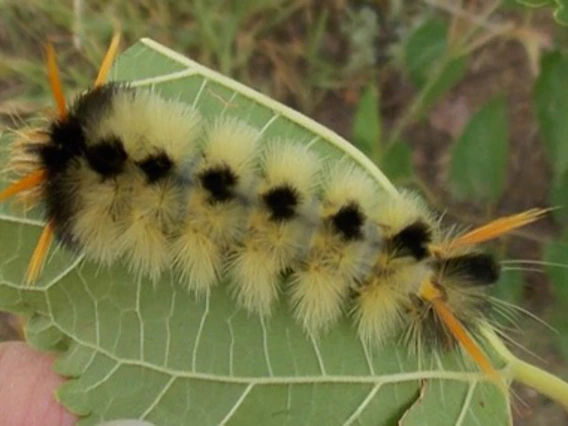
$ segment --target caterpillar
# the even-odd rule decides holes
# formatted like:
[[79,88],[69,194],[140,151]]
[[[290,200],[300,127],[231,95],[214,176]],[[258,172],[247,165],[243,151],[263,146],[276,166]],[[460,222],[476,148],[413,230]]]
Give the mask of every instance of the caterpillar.
[[444,228],[440,218],[416,193],[403,191],[397,195],[382,191],[366,172],[345,161],[327,161],[299,141],[280,138],[265,141],[260,130],[240,119],[221,113],[213,119],[204,119],[197,108],[162,97],[152,90],[133,87],[126,82],[106,82],[119,42],[119,37],[113,38],[93,86],[69,103],[65,100],[53,46],[47,48],[47,70],[58,113],[44,125],[15,141],[9,167],[19,178],[0,192],[0,203],[15,195],[30,205],[43,205],[46,224],[28,266],[27,281],[32,284],[39,276],[52,240],[92,261],[107,265],[123,261],[133,274],[156,280],[170,269],[195,295],[203,295],[224,281],[239,307],[267,319],[277,303],[288,302],[290,313],[310,337],[323,336],[342,316],[350,316],[362,342],[374,348],[386,340],[402,333],[411,349],[462,347],[485,373],[498,382],[498,375],[478,342],[482,328],[489,325],[487,288],[499,279],[499,263],[478,245],[539,219],[547,211],[536,209],[501,218],[467,232],[455,233]]

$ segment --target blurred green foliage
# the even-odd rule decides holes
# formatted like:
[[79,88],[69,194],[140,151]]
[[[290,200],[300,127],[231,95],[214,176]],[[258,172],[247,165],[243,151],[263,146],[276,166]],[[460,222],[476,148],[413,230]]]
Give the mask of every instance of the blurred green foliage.
[[482,201],[491,205],[495,205],[502,195],[506,185],[507,160],[508,156],[508,135],[506,111],[506,103],[504,97],[499,97],[488,102],[478,111],[471,118],[460,137],[456,140],[452,148],[450,168],[450,183],[453,196],[457,199]]
[[554,17],[557,21],[563,25],[568,25],[568,0],[516,0],[520,3],[526,6],[531,7],[546,7],[554,9]]
[[[413,26],[402,41],[403,49],[402,71],[415,89],[415,94],[402,116],[389,133],[386,129],[376,130],[382,124],[375,106],[370,104],[368,89],[363,92],[356,112],[353,140],[362,150],[375,159],[389,177],[399,183],[415,182],[431,198],[429,184],[413,172],[412,152],[407,143],[402,142],[403,135],[423,120],[450,91],[465,80],[472,54],[477,51],[477,44],[467,37],[483,32],[483,22],[476,28],[469,27],[463,32],[464,24],[456,22],[460,17],[444,18],[438,13],[424,15],[417,25]],[[516,106],[508,103],[503,90],[498,96],[486,100],[479,110],[472,114],[462,130],[451,142],[447,178],[450,197],[439,203],[443,206],[457,202],[476,204],[489,214],[477,218],[478,223],[489,220],[495,216],[496,209],[507,197],[506,193],[512,141],[508,130],[510,110]],[[561,43],[553,46],[546,52],[539,52],[540,73],[533,79],[534,102],[532,107],[552,172],[548,202],[550,206],[559,207],[552,212],[559,225],[568,224],[568,115],[568,53]],[[545,239],[544,269],[552,287],[553,301],[542,314],[559,333],[553,338],[554,344],[568,357],[568,324],[565,313],[568,308],[568,272],[568,235]],[[542,264],[537,260],[526,264],[514,263],[504,268],[505,272],[495,289],[494,296],[508,303],[523,305],[525,296],[522,270],[542,270]],[[509,329],[519,322],[519,315],[507,313],[501,320]],[[360,123],[368,118],[369,113],[378,118],[366,127]],[[556,19],[561,21],[563,10],[559,1]],[[372,148],[372,139],[380,148]],[[464,36],[460,39],[460,25]],[[525,173],[530,174],[534,171],[526,169]],[[370,130],[368,134],[363,133],[365,128]],[[516,8],[522,14],[522,8]]]

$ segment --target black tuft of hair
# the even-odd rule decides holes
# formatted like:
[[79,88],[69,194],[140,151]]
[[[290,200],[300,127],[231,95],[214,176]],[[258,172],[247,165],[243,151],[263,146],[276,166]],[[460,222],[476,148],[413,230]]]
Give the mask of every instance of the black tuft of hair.
[[[426,347],[438,351],[446,352],[452,350],[460,345],[459,341],[455,338],[446,325],[433,308],[430,302],[425,301],[414,294],[409,294],[409,298],[412,303],[409,308],[407,315],[416,330],[414,334],[418,338],[412,341],[415,350]],[[476,338],[479,333],[479,323],[477,322],[478,316],[471,315],[471,311],[481,313],[484,307],[485,299],[472,299],[469,308],[470,314],[465,314],[459,311],[452,312],[465,329]]]
[[110,83],[92,89],[79,96],[73,103],[67,116],[55,120],[48,129],[49,143],[39,149],[39,155],[44,167],[50,175],[65,171],[71,161],[85,154],[86,144],[86,136],[84,128],[89,128],[89,124],[97,123],[112,106],[112,99],[118,90],[129,90],[126,86]]
[[493,284],[500,279],[500,268],[498,264],[491,255],[484,253],[470,253],[468,254],[442,259],[437,262],[437,269],[445,276],[455,276],[472,285],[480,286]]
[[215,166],[200,173],[198,177],[203,187],[209,192],[211,202],[226,202],[234,199],[236,195],[234,190],[238,180],[237,175],[232,171],[230,167],[226,165]]
[[48,130],[49,142],[38,148],[39,156],[47,175],[44,188],[46,215],[53,224],[57,238],[65,244],[71,247],[69,242],[73,240],[72,226],[74,215],[74,208],[76,201],[75,192],[68,175],[71,169],[79,164],[79,158],[84,154],[85,146],[85,136],[83,128],[79,119],[70,114],[65,117],[54,121]]
[[292,219],[296,214],[296,208],[299,203],[300,199],[299,195],[296,189],[289,185],[285,184],[273,188],[263,194],[262,199],[271,214],[271,220],[278,221],[286,221]]
[[420,220],[409,225],[403,229],[397,234],[390,238],[390,243],[396,256],[411,256],[418,261],[422,260],[429,255],[428,245],[429,245],[432,239],[432,232],[430,226]]
[[70,114],[78,118],[82,124],[97,123],[102,119],[104,115],[109,113],[112,107],[114,96],[119,92],[130,92],[134,96],[134,90],[123,83],[112,82],[95,87],[77,97],[73,103]]
[[73,234],[73,227],[78,203],[73,175],[81,166],[83,157],[90,166],[104,176],[112,175],[120,171],[123,164],[123,150],[112,139],[103,141],[87,148],[87,137],[86,130],[97,124],[112,107],[113,96],[120,90],[129,90],[126,86],[110,83],[92,89],[80,95],[70,106],[68,114],[53,121],[47,130],[48,143],[32,147],[39,157],[42,167],[47,175],[44,186],[46,215],[53,224],[57,238],[66,245],[73,249],[80,249],[78,242]]
[[49,143],[39,147],[39,155],[43,166],[49,175],[61,172],[67,169],[68,164],[71,160],[80,156],[84,150],[85,144],[85,136],[83,128],[79,119],[72,115],[68,115],[67,117],[54,121],[48,130]]
[[137,166],[143,171],[147,178],[147,182],[150,184],[157,182],[167,176],[173,168],[174,163],[165,152],[161,151],[161,152],[151,155],[140,161],[136,162]]
[[358,204],[354,203],[350,203],[341,207],[330,219],[335,231],[341,235],[343,239],[347,241],[360,240],[363,236],[362,228],[365,221],[365,217]]
[[85,152],[85,156],[91,168],[94,170],[104,178],[110,178],[119,175],[124,169],[125,164],[127,160],[127,155],[122,142],[118,137],[110,137],[99,141],[95,144],[87,147]]
[[68,179],[67,173],[61,172],[54,173],[49,171],[47,172],[52,174],[46,179],[44,188],[45,200],[45,210],[46,216],[54,226],[55,236],[63,243],[67,246],[73,249],[79,249],[78,244],[73,235],[73,226],[77,204],[77,200],[75,195],[74,182]]

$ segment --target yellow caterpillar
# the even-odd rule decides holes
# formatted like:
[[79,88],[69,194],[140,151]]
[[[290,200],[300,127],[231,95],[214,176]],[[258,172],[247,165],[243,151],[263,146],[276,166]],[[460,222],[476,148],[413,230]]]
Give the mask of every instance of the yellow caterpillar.
[[539,219],[545,212],[537,209],[500,219],[469,232],[452,236],[440,226],[439,218],[413,192],[394,195],[380,190],[364,171],[342,161],[327,162],[298,141],[280,138],[265,141],[260,130],[240,119],[222,114],[206,121],[197,109],[162,97],[151,90],[132,87],[127,83],[105,82],[120,40],[115,36],[92,87],[68,105],[64,98],[52,46],[47,51],[49,76],[58,113],[46,126],[15,142],[10,166],[21,177],[0,193],[0,202],[15,195],[45,208],[46,225],[30,262],[27,278],[30,283],[37,279],[53,237],[71,250],[84,254],[88,259],[106,264],[125,261],[132,273],[158,279],[165,270],[173,270],[188,289],[202,295],[227,277],[235,302],[252,313],[268,318],[276,303],[287,300],[292,315],[310,337],[325,334],[342,316],[350,316],[363,342],[374,347],[402,332],[411,347],[451,349],[460,344],[491,379],[501,381],[477,341],[482,328],[488,325],[490,302],[485,290],[499,278],[500,267],[494,258],[478,249],[479,244]]

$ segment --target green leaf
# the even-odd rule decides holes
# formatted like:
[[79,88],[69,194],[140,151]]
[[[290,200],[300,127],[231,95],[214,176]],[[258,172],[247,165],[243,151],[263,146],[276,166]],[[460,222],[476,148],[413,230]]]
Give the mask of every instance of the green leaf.
[[467,69],[467,59],[464,55],[444,63],[435,76],[431,85],[425,88],[423,95],[421,113],[428,109],[441,97],[456,85],[464,76]]
[[[496,303],[505,302],[513,306],[522,306],[524,295],[524,284],[525,282],[522,271],[514,265],[509,266],[505,266],[504,270],[501,274],[500,278],[493,288],[491,293]],[[493,318],[506,330],[519,328],[520,316],[511,308],[500,306],[500,309],[495,309]]]
[[498,97],[485,104],[480,110],[475,113],[461,135],[452,148],[452,155],[449,175],[452,192],[457,199],[485,200],[494,203],[498,200],[504,189],[506,181],[508,150],[508,136],[506,110],[506,103],[502,97]]
[[371,159],[378,163],[381,157],[381,120],[378,89],[374,80],[365,88],[361,97],[358,103],[354,118],[353,131],[352,129],[353,144]]
[[548,155],[556,177],[568,170],[568,144],[566,143],[568,132],[568,86],[565,79],[568,74],[568,55],[556,51],[543,57],[540,75],[535,83],[534,92],[534,103],[541,134],[544,140]]
[[433,18],[426,21],[409,35],[405,47],[405,68],[412,83],[419,88],[424,86],[430,78],[436,65],[446,53],[448,45],[447,39],[448,29],[447,24],[442,20],[437,18]]
[[557,346],[563,353],[565,358],[568,359],[568,316],[565,314],[568,309],[568,287],[566,284],[568,281],[568,269],[565,268],[568,263],[568,252],[566,248],[568,245],[568,230],[565,230],[563,234],[556,241],[551,241],[546,245],[543,258],[547,275],[553,287],[554,295],[554,303],[550,310],[549,322],[559,332],[554,341]]
[[420,26],[408,37],[405,47],[405,62],[406,70],[411,81],[415,86],[422,90],[422,111],[426,109],[463,78],[467,67],[467,58],[463,56],[451,57],[448,48],[448,26],[446,22],[436,17],[426,21]]
[[524,289],[524,281],[522,272],[518,269],[513,269],[509,270],[505,270],[502,274],[499,280],[495,285],[491,294],[498,299],[514,305],[520,305],[523,299]]
[[414,174],[412,160],[412,151],[410,146],[401,140],[390,145],[387,149],[380,163],[381,170],[393,181],[397,183],[403,182],[413,177]]
[[531,7],[550,7],[555,9],[554,13],[554,17],[557,22],[563,25],[568,25],[568,0],[516,0],[520,3],[526,6]]
[[[26,267],[42,225],[36,210],[27,216],[5,204],[0,205],[0,309],[27,315],[29,343],[41,349],[57,351],[56,370],[71,379],[57,392],[62,403],[81,416],[79,426],[120,418],[140,418],[162,425],[236,425],[329,424],[394,425],[405,415],[405,426],[453,424],[468,426],[483,424],[506,425],[510,423],[509,397],[483,379],[482,374],[454,351],[423,359],[422,364],[395,340],[371,354],[364,350],[351,324],[346,320],[320,341],[309,340],[291,318],[287,304],[281,302],[271,320],[264,322],[237,309],[222,283],[205,299],[195,300],[182,284],[168,276],[156,284],[135,278],[119,263],[106,269],[60,250],[52,254],[37,285],[31,288],[23,284]],[[396,191],[374,164],[336,134],[288,108],[252,90],[202,66],[146,38],[122,54],[112,72],[113,79],[131,81],[134,86],[152,87],[163,96],[195,105],[208,118],[221,112],[234,114],[262,129],[266,137],[279,135],[305,142],[320,154],[333,159],[345,158],[367,171],[377,184],[377,191]],[[425,394],[418,398],[418,389],[426,382]],[[491,358],[498,366],[497,356],[490,351]],[[3,138],[1,153],[9,139]]]
[[568,204],[568,169],[564,173],[559,176],[555,176],[553,180],[549,195],[549,201],[551,206],[556,207],[552,212],[556,220],[564,224],[568,224],[568,216],[567,212]]

